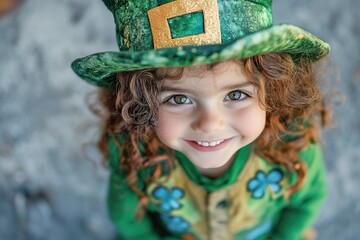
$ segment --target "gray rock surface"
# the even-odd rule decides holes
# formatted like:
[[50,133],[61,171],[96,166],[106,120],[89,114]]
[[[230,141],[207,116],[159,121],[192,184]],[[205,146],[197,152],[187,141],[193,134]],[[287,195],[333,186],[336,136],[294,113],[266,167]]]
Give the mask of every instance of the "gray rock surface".
[[[114,230],[107,217],[105,201],[108,173],[102,165],[99,154],[92,145],[98,135],[97,120],[87,109],[85,97],[89,93],[95,93],[95,88],[78,79],[70,68],[70,62],[76,58],[100,51],[116,50],[113,19],[111,15],[99,0],[25,0],[24,4],[13,13],[0,20],[0,239],[58,240],[71,239],[84,240],[113,238]],[[358,12],[360,8],[360,0],[339,1],[335,0],[278,0],[273,2],[275,23],[287,22],[300,26],[327,40],[332,46],[331,59],[332,63],[327,86],[343,94],[334,98],[335,102],[344,99],[343,104],[334,105],[334,114],[338,127],[325,133],[325,151],[329,192],[329,197],[316,224],[319,240],[335,239],[348,240],[359,239],[360,231],[360,194],[359,190],[360,176],[360,117],[358,107],[360,103],[360,18]]]

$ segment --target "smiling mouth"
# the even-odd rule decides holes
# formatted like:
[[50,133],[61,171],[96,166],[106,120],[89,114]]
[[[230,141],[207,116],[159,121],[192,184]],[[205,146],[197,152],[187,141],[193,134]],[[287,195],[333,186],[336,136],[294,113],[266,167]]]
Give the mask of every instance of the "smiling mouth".
[[195,141],[190,140],[186,140],[187,143],[193,148],[199,151],[204,152],[208,152],[217,151],[225,147],[227,144],[232,138],[227,138],[229,139],[221,139],[214,141],[199,141],[195,140]]
[[225,140],[223,139],[221,140],[213,141],[209,142],[205,141],[193,141],[195,142],[199,145],[205,147],[212,147],[216,146],[220,144]]

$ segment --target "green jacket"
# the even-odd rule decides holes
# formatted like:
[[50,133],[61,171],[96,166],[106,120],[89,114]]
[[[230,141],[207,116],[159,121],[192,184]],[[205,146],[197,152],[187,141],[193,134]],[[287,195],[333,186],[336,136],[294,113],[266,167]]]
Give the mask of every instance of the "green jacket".
[[304,186],[286,201],[283,193],[296,182],[296,176],[287,172],[278,165],[269,163],[257,155],[251,150],[251,146],[247,146],[238,151],[236,158],[230,169],[222,176],[214,180],[201,175],[190,161],[181,152],[176,152],[176,158],[175,169],[169,178],[163,176],[153,182],[146,184],[144,180],[151,170],[148,169],[138,173],[139,179],[138,186],[146,193],[150,200],[145,217],[139,221],[134,220],[138,202],[137,196],[127,185],[124,179],[125,174],[118,170],[118,151],[114,143],[109,141],[110,155],[109,167],[111,171],[108,199],[108,207],[110,216],[123,239],[138,240],[164,239],[249,240],[267,239],[278,240],[300,240],[304,231],[310,228],[326,195],[326,188],[322,152],[318,145],[312,144],[300,154],[301,159],[305,162],[308,168],[308,175]]

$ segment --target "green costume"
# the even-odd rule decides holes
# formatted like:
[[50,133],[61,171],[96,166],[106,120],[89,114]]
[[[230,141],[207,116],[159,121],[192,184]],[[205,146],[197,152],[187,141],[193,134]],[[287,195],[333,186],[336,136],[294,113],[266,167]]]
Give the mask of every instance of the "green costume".
[[146,177],[150,173],[148,169],[138,174],[140,180],[138,186],[146,193],[150,200],[145,217],[139,223],[135,219],[135,213],[138,203],[137,196],[129,188],[124,180],[124,174],[119,170],[118,163],[119,152],[111,140],[109,144],[111,156],[109,163],[111,174],[108,201],[110,216],[124,239],[178,239],[229,240],[233,239],[246,240],[270,239],[279,240],[289,239],[293,240],[302,239],[302,233],[311,226],[322,202],[326,195],[326,188],[322,155],[319,146],[313,144],[299,154],[309,170],[304,187],[293,195],[286,201],[283,193],[296,182],[296,176],[288,173],[277,165],[269,163],[255,154],[250,145],[240,149],[230,169],[222,176],[214,180],[201,175],[190,161],[180,152],[176,152],[177,166],[168,180],[166,175],[153,182],[144,185]]

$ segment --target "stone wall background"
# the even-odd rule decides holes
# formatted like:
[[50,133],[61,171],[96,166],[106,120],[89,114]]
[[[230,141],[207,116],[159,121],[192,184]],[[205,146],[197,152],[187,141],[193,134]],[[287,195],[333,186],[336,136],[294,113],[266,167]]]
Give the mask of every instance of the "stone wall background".
[[[85,99],[86,94],[95,92],[95,88],[80,80],[70,69],[70,62],[76,58],[100,51],[116,50],[113,19],[111,15],[99,0],[25,0],[24,4],[13,13],[0,20],[0,239],[59,240],[67,239],[88,240],[112,239],[114,230],[106,215],[105,195],[108,175],[101,163],[99,154],[91,145],[98,133],[96,128],[97,120],[87,109]],[[273,2],[275,23],[288,22],[302,27],[327,40],[333,48],[330,56],[332,63],[328,86],[342,93],[345,100],[343,104],[334,106],[334,114],[338,127],[325,133],[325,151],[329,197],[316,224],[319,239],[333,239],[350,240],[357,239],[360,233],[359,225],[360,217],[360,194],[359,190],[360,176],[360,150],[357,146],[360,142],[360,116],[358,108],[360,104],[360,33],[359,18],[360,0],[338,0],[277,0]]]

